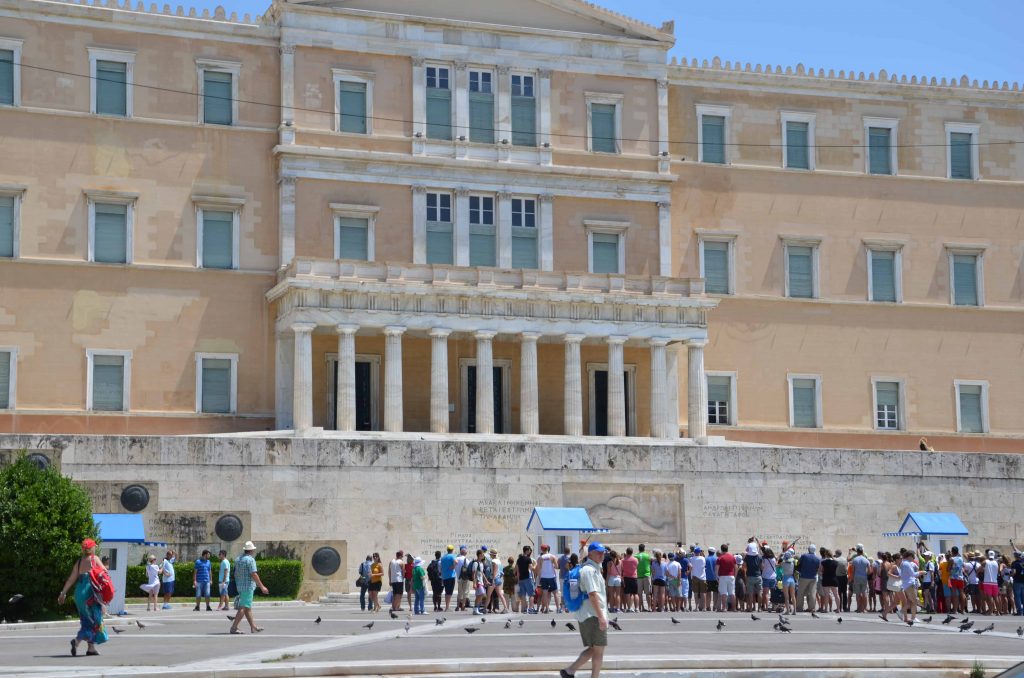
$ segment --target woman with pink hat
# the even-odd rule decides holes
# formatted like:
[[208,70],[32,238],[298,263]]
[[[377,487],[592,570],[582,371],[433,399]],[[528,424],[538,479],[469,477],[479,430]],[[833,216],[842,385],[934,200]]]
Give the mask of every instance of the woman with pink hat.
[[96,567],[105,569],[99,558],[95,556],[96,542],[92,539],[85,539],[81,544],[83,554],[77,561],[68,577],[58,598],[58,603],[63,605],[68,590],[74,585],[74,599],[80,619],[80,628],[75,638],[70,641],[72,656],[76,656],[79,643],[83,641],[87,642],[87,656],[99,655],[95,646],[106,642],[108,637],[103,625],[104,605],[96,598],[89,572]]

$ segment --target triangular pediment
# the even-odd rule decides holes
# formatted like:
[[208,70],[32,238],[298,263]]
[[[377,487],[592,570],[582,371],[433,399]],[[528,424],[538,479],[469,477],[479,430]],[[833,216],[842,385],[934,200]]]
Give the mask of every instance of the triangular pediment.
[[630,38],[672,43],[674,37],[669,33],[580,0],[288,0],[289,4],[388,14],[406,18],[466,22],[504,27],[549,30],[613,37]]

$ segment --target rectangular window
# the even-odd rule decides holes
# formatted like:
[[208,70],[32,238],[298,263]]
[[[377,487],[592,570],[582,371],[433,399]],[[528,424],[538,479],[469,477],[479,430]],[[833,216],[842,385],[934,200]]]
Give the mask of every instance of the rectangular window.
[[957,395],[958,432],[971,433],[984,433],[988,431],[986,412],[986,388],[984,384],[974,382],[964,383],[957,382],[955,386]]
[[809,136],[809,123],[789,120],[785,122],[786,168],[810,169]]
[[717,425],[729,425],[733,424],[731,403],[732,399],[732,378],[729,376],[707,375],[708,424]]
[[470,259],[470,266],[496,266],[496,235],[494,223],[494,197],[471,195],[469,199]]
[[980,306],[978,278],[978,255],[972,254],[953,254],[952,259],[952,275],[953,301],[955,305]]
[[522,146],[536,146],[536,101],[534,93],[534,76],[529,75],[513,74],[511,78],[511,141],[513,145]]
[[703,276],[705,280],[705,292],[715,294],[731,294],[730,275],[730,242],[721,241],[702,240],[703,262]]
[[616,133],[616,105],[604,103],[590,103],[591,121],[591,150],[595,152],[618,153]]
[[494,117],[495,119],[494,96],[492,82],[492,73],[488,71],[469,70],[469,110],[470,122],[469,139],[474,142],[491,144],[495,142]]
[[202,73],[203,83],[203,122],[209,124],[230,125],[234,124],[233,113],[233,91],[234,85],[232,72],[204,69]]
[[235,250],[234,239],[234,227],[235,213],[230,211],[220,211],[201,209],[202,249],[201,267],[208,268],[230,269],[235,268],[234,254]]
[[880,430],[900,430],[902,426],[899,413],[900,409],[899,400],[900,394],[899,382],[877,381],[875,385],[875,400],[876,404],[875,419],[875,427]]
[[197,358],[199,370],[197,401],[199,406],[198,411],[203,413],[226,414],[235,412],[235,386],[236,382],[235,369],[236,356],[228,356],[216,355],[211,356],[200,354]]
[[896,268],[897,252],[890,250],[869,250],[871,282],[871,301],[880,302],[897,302],[897,272]]
[[511,260],[512,268],[523,269],[536,269],[538,265],[536,215],[536,200],[526,198],[512,198],[511,202],[512,216],[512,247]]
[[815,248],[808,245],[786,245],[787,268],[787,296],[794,298],[815,298],[814,261]]
[[791,426],[798,428],[819,428],[821,424],[819,420],[818,410],[819,396],[817,378],[791,378],[790,382],[791,386]]
[[701,153],[700,162],[722,164],[726,163],[725,149],[726,117],[721,115],[702,115],[700,128],[702,137],[700,147]]
[[0,105],[15,105],[15,53],[13,49],[0,49]]
[[893,169],[891,161],[892,151],[892,129],[880,127],[868,127],[868,165],[870,174],[887,175],[893,174]]
[[973,159],[975,150],[974,145],[974,134],[969,132],[960,132],[952,131],[948,133],[949,171],[949,176],[953,179],[975,179],[975,171]]
[[591,233],[591,273],[621,273],[620,258],[621,235],[613,233]]
[[0,410],[14,409],[14,401],[13,390],[16,353],[11,350],[0,350]]
[[427,192],[426,197],[427,245],[427,263],[436,264],[453,264],[453,229],[451,203],[451,194],[445,193],[435,193]]
[[367,121],[367,83],[339,80],[338,84],[339,108],[339,116],[338,129],[342,132],[358,134],[367,134],[368,130]]
[[9,196],[0,195],[0,257],[9,258],[15,256],[15,214],[17,199],[13,196]]
[[90,402],[90,409],[94,411],[128,411],[127,396],[127,368],[128,354],[118,354],[91,353],[88,356],[91,373],[90,378],[91,385]]
[[450,71],[447,67],[430,66],[426,68],[426,102],[427,124],[427,137],[431,139],[452,140],[451,116],[451,94],[449,76]]
[[124,117],[128,115],[128,64],[124,62],[97,60],[95,64],[95,112],[98,114]]
[[339,216],[337,220],[339,251],[338,259],[369,260],[369,218],[363,218]]
[[94,202],[92,206],[93,212],[93,234],[92,261],[106,263],[128,263],[129,259],[128,242],[128,216],[129,206],[125,204],[117,204]]

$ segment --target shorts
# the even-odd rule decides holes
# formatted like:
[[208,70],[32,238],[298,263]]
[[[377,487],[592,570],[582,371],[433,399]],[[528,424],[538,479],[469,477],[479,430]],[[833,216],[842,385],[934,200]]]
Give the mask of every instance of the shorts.
[[368,590],[372,592],[378,592],[382,590],[382,584],[381,580],[376,582],[371,582],[368,586]]
[[209,598],[210,594],[211,582],[207,581],[208,582],[197,582],[195,588],[195,594],[196,598]]
[[995,597],[999,595],[999,588],[998,584],[992,583],[982,583],[981,586],[982,593],[987,596]]
[[608,581],[608,587],[614,588],[622,586],[622,577],[611,577]]
[[519,580],[517,590],[520,597],[532,598],[535,592],[535,587],[533,579]]
[[443,589],[446,596],[451,596],[454,591],[456,579],[452,578],[442,580]]
[[239,591],[236,608],[246,608],[251,609],[253,605],[254,590],[250,590],[246,591]]
[[228,591],[229,587],[228,583],[220,583],[218,587],[218,591],[219,595],[224,597],[228,596]]
[[735,596],[735,576],[719,576],[719,591],[721,595],[728,596]]
[[402,596],[403,592],[403,582],[391,582],[391,588],[393,595],[398,597]]
[[974,596],[979,594],[979,584],[967,584],[966,591],[968,595]]
[[773,590],[777,588],[777,579],[766,579],[762,578],[762,590]]
[[580,623],[580,633],[584,647],[607,646],[607,631],[599,629],[599,622],[597,617],[590,617]]
[[708,591],[708,583],[704,580],[699,579],[691,577],[690,581],[692,590],[695,595],[701,595]]
[[680,597],[686,599],[684,598],[689,598],[691,582],[691,579],[683,578],[680,583]]
[[652,583],[650,577],[643,577],[637,579],[640,590],[645,594],[652,594]]
[[786,589],[796,589],[796,581],[794,576],[784,576],[783,583],[783,587]]
[[482,597],[486,595],[486,589],[483,585],[480,585],[476,586],[475,591],[476,596]]
[[712,593],[717,593],[719,589],[718,578],[713,580],[707,580],[706,584],[707,592]]
[[964,580],[960,579],[951,579],[949,583],[950,587],[955,590],[960,591],[965,589],[965,584]]
[[623,590],[626,595],[637,595],[639,591],[638,584],[638,579],[629,577],[623,577]]
[[541,578],[540,583],[540,587],[541,591],[557,592],[557,578]]
[[663,579],[654,579],[653,582],[653,586],[655,587],[659,587],[663,588],[666,587],[666,581]]
[[932,582],[922,582],[921,586],[921,590],[923,591],[927,591],[931,590],[933,585]]
[[175,590],[175,583],[172,579],[172,581],[166,581],[162,583],[161,593],[164,595],[173,595]]
[[748,594],[759,594],[762,589],[762,577],[747,577],[746,581]]
[[912,596],[915,600],[917,597],[917,584],[918,583],[914,582],[909,585],[904,587],[903,592],[908,596]]
[[868,593],[868,583],[866,579],[855,579],[853,580],[852,591],[854,595],[862,595]]

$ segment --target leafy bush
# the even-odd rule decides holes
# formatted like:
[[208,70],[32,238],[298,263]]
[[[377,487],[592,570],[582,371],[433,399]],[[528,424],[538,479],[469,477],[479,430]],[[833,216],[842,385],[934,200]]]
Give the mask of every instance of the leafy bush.
[[41,470],[23,455],[14,463],[0,470],[0,556],[0,601],[6,601],[17,593],[25,597],[5,614],[27,619],[52,617],[55,612],[71,612],[75,606],[69,590],[68,603],[62,608],[55,602],[62,586],[81,551],[80,543],[86,538],[97,539],[97,528],[93,520],[91,501],[86,491],[52,468]]
[[[257,564],[260,578],[273,596],[297,597],[302,581],[303,567],[301,561],[278,559],[260,559]],[[192,582],[194,562],[179,562],[175,564],[175,596],[186,597],[194,597],[195,591]],[[126,595],[130,597],[145,597],[145,593],[138,587],[146,581],[145,566],[129,566],[127,573]],[[212,572],[211,597],[217,597],[218,561],[212,561]],[[232,560],[232,576],[234,576],[235,566]]]

